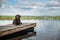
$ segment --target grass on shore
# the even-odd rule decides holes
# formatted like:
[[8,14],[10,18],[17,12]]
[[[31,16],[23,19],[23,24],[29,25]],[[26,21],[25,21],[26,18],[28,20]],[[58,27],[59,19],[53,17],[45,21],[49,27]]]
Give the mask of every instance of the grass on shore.
[[[32,20],[30,19],[37,20],[42,20],[40,19],[47,20],[60,20],[60,16],[22,16],[21,19],[24,20]],[[14,18],[14,16],[0,16],[0,20],[13,20]]]

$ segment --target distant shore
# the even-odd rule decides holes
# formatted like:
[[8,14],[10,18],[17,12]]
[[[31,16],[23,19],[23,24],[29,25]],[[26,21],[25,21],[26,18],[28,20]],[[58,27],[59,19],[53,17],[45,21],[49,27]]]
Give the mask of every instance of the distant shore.
[[[42,20],[40,19],[47,20],[60,20],[60,16],[22,16],[21,19],[24,20],[33,20],[31,19],[36,20]],[[0,16],[0,20],[13,20],[14,18],[14,16]]]

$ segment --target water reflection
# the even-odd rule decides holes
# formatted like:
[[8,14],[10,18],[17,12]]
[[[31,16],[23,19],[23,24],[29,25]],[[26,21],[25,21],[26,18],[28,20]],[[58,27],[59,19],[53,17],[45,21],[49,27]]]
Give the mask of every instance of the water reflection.
[[[60,40],[60,21],[56,20],[22,20],[23,24],[24,22],[26,23],[30,22],[28,23],[34,22],[35,23],[36,21],[37,24],[35,28],[35,30],[37,34],[33,37],[28,37],[23,39],[22,37],[22,40]],[[8,24],[11,24],[12,20],[6,20],[2,21],[0,21],[0,25],[3,25],[3,23],[4,22],[4,24],[7,24],[8,21]],[[14,40],[16,39],[17,40],[15,37]],[[19,38],[19,40],[20,40],[20,39]]]

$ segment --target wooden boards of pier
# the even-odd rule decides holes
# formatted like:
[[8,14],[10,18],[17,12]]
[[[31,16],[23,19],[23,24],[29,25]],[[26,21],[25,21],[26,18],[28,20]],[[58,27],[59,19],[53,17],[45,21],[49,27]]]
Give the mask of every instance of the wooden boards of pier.
[[10,34],[17,32],[28,29],[36,26],[36,23],[23,23],[22,25],[18,26],[17,26],[10,24],[1,26],[3,25],[1,25],[0,28],[0,37]]

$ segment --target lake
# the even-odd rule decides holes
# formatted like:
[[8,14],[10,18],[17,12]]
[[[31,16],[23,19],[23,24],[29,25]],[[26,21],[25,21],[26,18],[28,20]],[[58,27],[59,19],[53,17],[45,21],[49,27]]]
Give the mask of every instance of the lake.
[[[60,40],[60,21],[56,20],[21,20],[23,24],[24,23],[37,23],[37,24],[34,30],[35,30],[36,34],[32,36],[24,38],[20,38],[20,36],[13,38],[7,40]],[[0,20],[0,25],[12,24],[12,20]],[[22,36],[24,36],[23,34]],[[26,35],[25,34],[25,36],[26,36]]]

